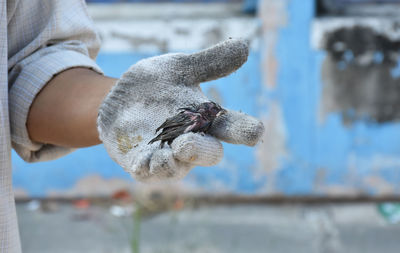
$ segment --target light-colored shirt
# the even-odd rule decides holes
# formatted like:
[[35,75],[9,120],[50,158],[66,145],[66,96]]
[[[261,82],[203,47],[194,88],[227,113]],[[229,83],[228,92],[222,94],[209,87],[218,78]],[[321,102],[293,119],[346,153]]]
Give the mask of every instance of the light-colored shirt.
[[94,60],[99,48],[99,41],[92,22],[88,15],[84,0],[0,0],[0,253],[21,252],[12,185],[11,156],[11,146],[26,161],[31,162],[54,159],[68,153],[73,150],[42,143],[36,143],[31,141],[28,135],[26,124],[28,112],[34,98],[47,82],[55,75],[71,67],[87,67],[101,72]]

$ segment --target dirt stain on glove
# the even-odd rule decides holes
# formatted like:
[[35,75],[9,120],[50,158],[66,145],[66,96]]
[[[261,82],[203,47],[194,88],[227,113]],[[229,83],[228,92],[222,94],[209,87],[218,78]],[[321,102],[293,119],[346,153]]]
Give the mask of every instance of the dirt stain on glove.
[[131,149],[137,147],[142,140],[143,140],[142,136],[136,136],[130,137],[121,133],[119,130],[116,135],[116,138],[118,146],[119,151],[123,154],[124,154],[128,153]]

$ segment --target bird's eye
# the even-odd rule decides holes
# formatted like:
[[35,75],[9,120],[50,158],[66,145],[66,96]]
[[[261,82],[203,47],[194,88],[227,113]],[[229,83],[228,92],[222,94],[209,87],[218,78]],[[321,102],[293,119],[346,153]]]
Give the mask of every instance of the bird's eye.
[[219,111],[218,108],[214,107],[213,109],[212,107],[212,112],[215,114]]

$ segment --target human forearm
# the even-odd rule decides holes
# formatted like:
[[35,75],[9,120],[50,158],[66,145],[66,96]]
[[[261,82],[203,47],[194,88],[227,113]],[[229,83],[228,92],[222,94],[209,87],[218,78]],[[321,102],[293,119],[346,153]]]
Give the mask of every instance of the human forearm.
[[96,122],[99,107],[104,98],[117,80],[101,75],[94,71],[86,68],[73,68],[62,72],[54,77],[42,90],[36,97],[30,109],[27,121],[27,126],[30,137],[33,141],[68,147],[83,147],[95,145],[101,143],[98,137]]

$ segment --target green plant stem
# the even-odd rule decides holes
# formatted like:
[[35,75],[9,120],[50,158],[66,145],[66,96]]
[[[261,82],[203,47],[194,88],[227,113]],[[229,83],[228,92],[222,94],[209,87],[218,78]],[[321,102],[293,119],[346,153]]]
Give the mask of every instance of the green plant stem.
[[131,249],[132,253],[139,253],[140,251],[139,242],[140,244],[140,238],[141,220],[141,207],[139,206],[133,214],[133,230],[131,242]]

